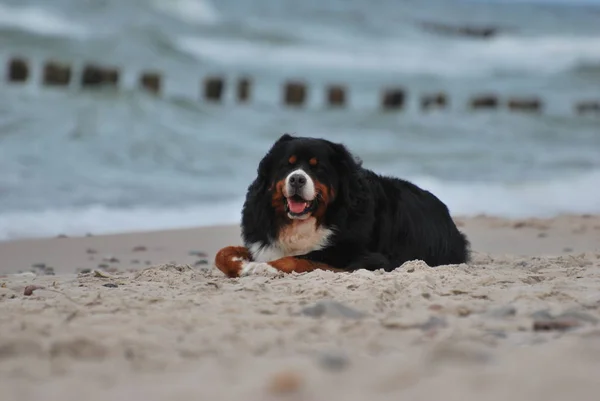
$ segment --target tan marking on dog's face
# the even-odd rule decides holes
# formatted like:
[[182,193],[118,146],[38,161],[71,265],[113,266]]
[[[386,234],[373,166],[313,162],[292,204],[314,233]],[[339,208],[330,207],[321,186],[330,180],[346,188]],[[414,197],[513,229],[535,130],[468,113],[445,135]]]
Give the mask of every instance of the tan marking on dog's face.
[[292,155],[288,160],[289,163],[291,164],[295,164],[297,161],[297,157],[294,155]]
[[309,164],[312,166],[316,166],[318,163],[318,161],[316,157],[314,157],[309,160]]

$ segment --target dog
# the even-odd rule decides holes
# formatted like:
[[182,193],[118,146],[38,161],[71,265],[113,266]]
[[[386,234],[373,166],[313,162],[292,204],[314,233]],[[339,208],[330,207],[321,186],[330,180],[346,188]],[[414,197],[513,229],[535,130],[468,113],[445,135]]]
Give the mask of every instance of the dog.
[[344,145],[319,138],[301,137],[284,134],[275,142],[259,164],[256,177],[249,187],[242,210],[241,231],[244,246],[229,246],[222,249],[215,255],[215,265],[230,278],[261,273],[303,273],[319,269],[337,272],[349,272],[359,269],[392,271],[407,261],[422,260],[432,267],[442,265],[468,263],[470,259],[470,243],[466,236],[458,230],[445,204],[431,193],[406,180],[379,175],[368,169]]

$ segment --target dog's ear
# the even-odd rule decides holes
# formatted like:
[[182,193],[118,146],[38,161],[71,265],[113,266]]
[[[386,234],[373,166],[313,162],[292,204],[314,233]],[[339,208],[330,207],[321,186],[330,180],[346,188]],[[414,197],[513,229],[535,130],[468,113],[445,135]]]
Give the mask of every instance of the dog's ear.
[[267,153],[259,163],[257,170],[257,178],[254,187],[256,191],[262,192],[268,187],[271,174],[274,153],[277,147],[283,143],[294,139],[294,137],[286,133],[285,133],[275,142]]
[[368,198],[366,191],[367,191],[365,179],[359,173],[362,163],[360,159],[352,154],[344,145],[337,143],[330,143],[333,153],[333,162],[336,167],[339,179],[338,199],[345,204],[354,209],[368,207],[365,203]]

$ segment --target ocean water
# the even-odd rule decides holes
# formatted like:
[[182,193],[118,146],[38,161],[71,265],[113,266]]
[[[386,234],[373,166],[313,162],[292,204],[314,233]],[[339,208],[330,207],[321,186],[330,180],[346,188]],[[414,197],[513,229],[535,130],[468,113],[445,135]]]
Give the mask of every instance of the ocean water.
[[[26,55],[36,67],[32,81],[25,86],[0,83],[0,240],[28,237],[109,233],[239,222],[243,198],[261,157],[277,137],[287,132],[342,141],[375,171],[407,178],[438,195],[455,215],[550,216],[561,213],[600,213],[600,117],[575,115],[572,108],[577,99],[600,98],[600,1],[318,0],[0,0],[0,60],[3,66],[12,55]],[[124,76],[120,91],[84,92],[73,86],[63,91],[39,86],[40,63],[49,58],[70,61],[77,67],[90,60],[119,66]],[[470,95],[488,90],[503,95],[539,95],[546,103],[543,113],[471,112],[465,106]],[[255,80],[251,104],[236,105],[231,86],[227,86],[224,104],[212,105],[199,100],[201,78],[220,73],[230,80],[246,74]],[[502,27],[500,35],[488,40],[441,36],[421,29],[421,21]],[[309,82],[309,104],[300,111],[281,107],[281,82],[294,77]],[[157,99],[135,90],[137,73],[145,68],[163,70],[165,81],[164,95]],[[383,114],[377,107],[380,88],[399,85],[408,89],[406,110]],[[323,85],[342,82],[349,88],[350,104],[343,111],[323,108]],[[425,92],[445,91],[451,100],[449,109],[427,113],[418,110],[418,97]]]

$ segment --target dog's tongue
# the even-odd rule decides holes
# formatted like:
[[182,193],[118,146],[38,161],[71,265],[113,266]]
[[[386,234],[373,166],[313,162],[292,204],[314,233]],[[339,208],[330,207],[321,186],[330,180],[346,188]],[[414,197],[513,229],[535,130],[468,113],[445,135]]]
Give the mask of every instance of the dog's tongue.
[[288,204],[289,210],[293,213],[294,213],[298,214],[303,212],[307,205],[307,202],[301,201],[297,201],[292,199],[288,199]]

